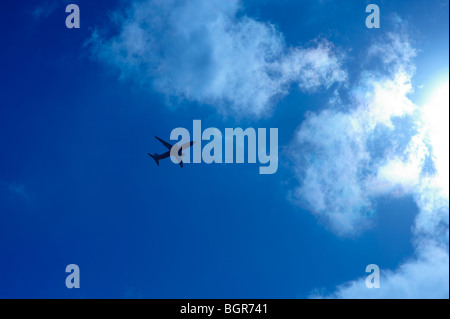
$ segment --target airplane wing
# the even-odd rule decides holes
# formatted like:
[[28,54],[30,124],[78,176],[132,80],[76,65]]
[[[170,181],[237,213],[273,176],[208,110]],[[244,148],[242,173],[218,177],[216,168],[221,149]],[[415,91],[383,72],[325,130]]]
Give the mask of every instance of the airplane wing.
[[156,136],[154,137],[159,141],[170,150],[171,150],[171,149],[173,145],[169,143],[168,143],[161,139]]

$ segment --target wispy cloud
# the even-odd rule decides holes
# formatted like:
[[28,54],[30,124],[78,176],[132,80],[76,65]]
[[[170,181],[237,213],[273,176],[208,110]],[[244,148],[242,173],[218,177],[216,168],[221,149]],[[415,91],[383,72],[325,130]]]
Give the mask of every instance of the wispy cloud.
[[38,19],[50,17],[49,16],[57,9],[58,5],[58,1],[45,1],[34,8],[32,12],[33,17],[38,20]]
[[[413,125],[406,130],[407,122],[400,127],[406,115],[413,116],[416,107],[407,96],[412,92],[411,79],[412,74],[411,59],[414,53],[408,53],[406,60],[395,60],[381,56],[383,64],[388,67],[388,74],[379,75],[373,72],[365,71],[359,83],[350,90],[351,105],[339,105],[341,99],[337,98],[332,106],[319,113],[309,113],[297,132],[292,147],[296,171],[301,185],[294,191],[294,197],[329,222],[330,226],[339,234],[352,234],[367,226],[368,217],[374,212],[372,196],[380,191],[384,181],[378,177],[390,175],[388,171],[395,168],[384,165],[385,156],[407,152],[409,140],[417,132],[417,127]],[[420,151],[421,158],[410,158],[409,175],[402,178],[418,178],[410,175],[415,169],[420,173],[420,165],[425,159],[426,148]],[[410,51],[407,41],[399,36],[390,35],[390,41],[405,42],[404,46],[398,45],[396,48]],[[389,51],[394,47],[384,43],[373,45],[369,51],[374,52],[382,47],[391,48],[385,51],[390,56],[399,56]],[[403,167],[409,165],[402,159],[397,159]],[[405,132],[409,135],[405,139]],[[391,166],[396,163],[390,162]]]
[[131,78],[140,85],[150,87],[167,95],[214,106],[221,112],[238,116],[260,116],[268,113],[276,100],[288,93],[289,84],[295,83],[304,91],[316,90],[321,87],[328,88],[333,84],[345,81],[347,75],[341,68],[339,56],[331,43],[324,39],[317,39],[304,47],[290,48],[286,46],[282,34],[270,23],[257,21],[249,17],[240,15],[240,1],[201,0],[187,1],[168,1],[148,0],[134,3],[129,7],[112,15],[118,31],[111,34],[96,30],[89,41],[95,57],[107,64],[116,67],[124,78]]
[[370,225],[370,216],[376,212],[376,198],[381,195],[396,196],[410,195],[414,198],[419,209],[415,222],[414,236],[415,256],[396,270],[382,272],[382,288],[371,291],[365,287],[365,278],[346,283],[330,294],[321,294],[313,296],[350,298],[367,297],[395,298],[414,297],[435,297],[448,298],[448,227],[449,223],[448,170],[449,156],[448,123],[448,83],[435,93],[435,97],[425,106],[421,107],[414,104],[409,97],[412,92],[411,79],[414,73],[413,59],[416,54],[404,32],[387,34],[386,40],[376,43],[370,48],[368,58],[378,58],[375,69],[365,71],[360,82],[350,93],[351,104],[339,107],[348,111],[335,111],[335,105],[317,114],[309,114],[298,130],[293,146],[295,162],[296,173],[300,183],[293,195],[294,199],[316,214],[338,235],[353,236]]
[[337,287],[336,291],[329,293],[323,292],[313,292],[310,297],[313,298],[325,298],[363,299],[374,298],[382,299],[405,298],[448,298],[449,268],[449,261],[448,248],[441,246],[436,246],[435,243],[429,243],[418,250],[416,258],[410,260],[402,264],[394,271],[381,269],[380,288],[370,289],[366,288],[365,281],[365,277],[352,281],[348,282]]
[[9,195],[13,196],[18,197],[24,200],[29,200],[30,196],[24,185],[20,183],[8,182],[1,180],[0,181],[0,192],[6,193]]

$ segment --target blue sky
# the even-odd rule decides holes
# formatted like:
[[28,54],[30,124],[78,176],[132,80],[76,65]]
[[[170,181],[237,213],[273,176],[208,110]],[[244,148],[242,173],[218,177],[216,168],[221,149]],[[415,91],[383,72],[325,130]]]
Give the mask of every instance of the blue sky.
[[[0,298],[366,298],[448,297],[448,1],[377,1],[381,12],[381,29],[368,29],[365,25],[367,1],[190,1],[75,1],[2,2],[1,6],[0,162]],[[279,166],[276,175],[259,175],[257,164],[188,164],[182,169],[165,159],[158,168],[147,154],[164,150],[154,135],[167,139],[176,126],[192,130],[192,120],[201,119],[203,127],[279,128]],[[81,29],[65,28],[65,5],[77,2],[81,12]],[[367,289],[364,283],[367,264],[378,264],[381,270],[381,289]],[[67,289],[65,267],[73,263],[81,267],[81,289]]]

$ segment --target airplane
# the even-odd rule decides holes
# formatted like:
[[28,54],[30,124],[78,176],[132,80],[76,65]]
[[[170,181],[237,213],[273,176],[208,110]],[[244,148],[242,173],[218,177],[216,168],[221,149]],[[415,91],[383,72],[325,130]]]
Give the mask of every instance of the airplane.
[[184,144],[180,146],[176,145],[175,146],[163,140],[156,136],[154,137],[170,150],[162,154],[160,154],[154,153],[153,155],[149,153],[147,153],[149,156],[153,158],[158,166],[159,166],[159,161],[168,157],[172,154],[172,155],[176,156],[179,162],[181,168],[183,168],[183,163],[181,158],[183,155],[182,150],[191,146],[196,142],[192,141],[191,141]]

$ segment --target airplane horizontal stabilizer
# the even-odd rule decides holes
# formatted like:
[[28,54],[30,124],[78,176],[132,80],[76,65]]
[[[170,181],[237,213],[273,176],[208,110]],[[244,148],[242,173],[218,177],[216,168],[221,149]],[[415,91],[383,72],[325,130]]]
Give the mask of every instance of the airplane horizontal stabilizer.
[[158,158],[156,153],[155,156],[150,154],[149,152],[148,154],[149,156],[153,158],[158,166],[159,166],[159,159]]

